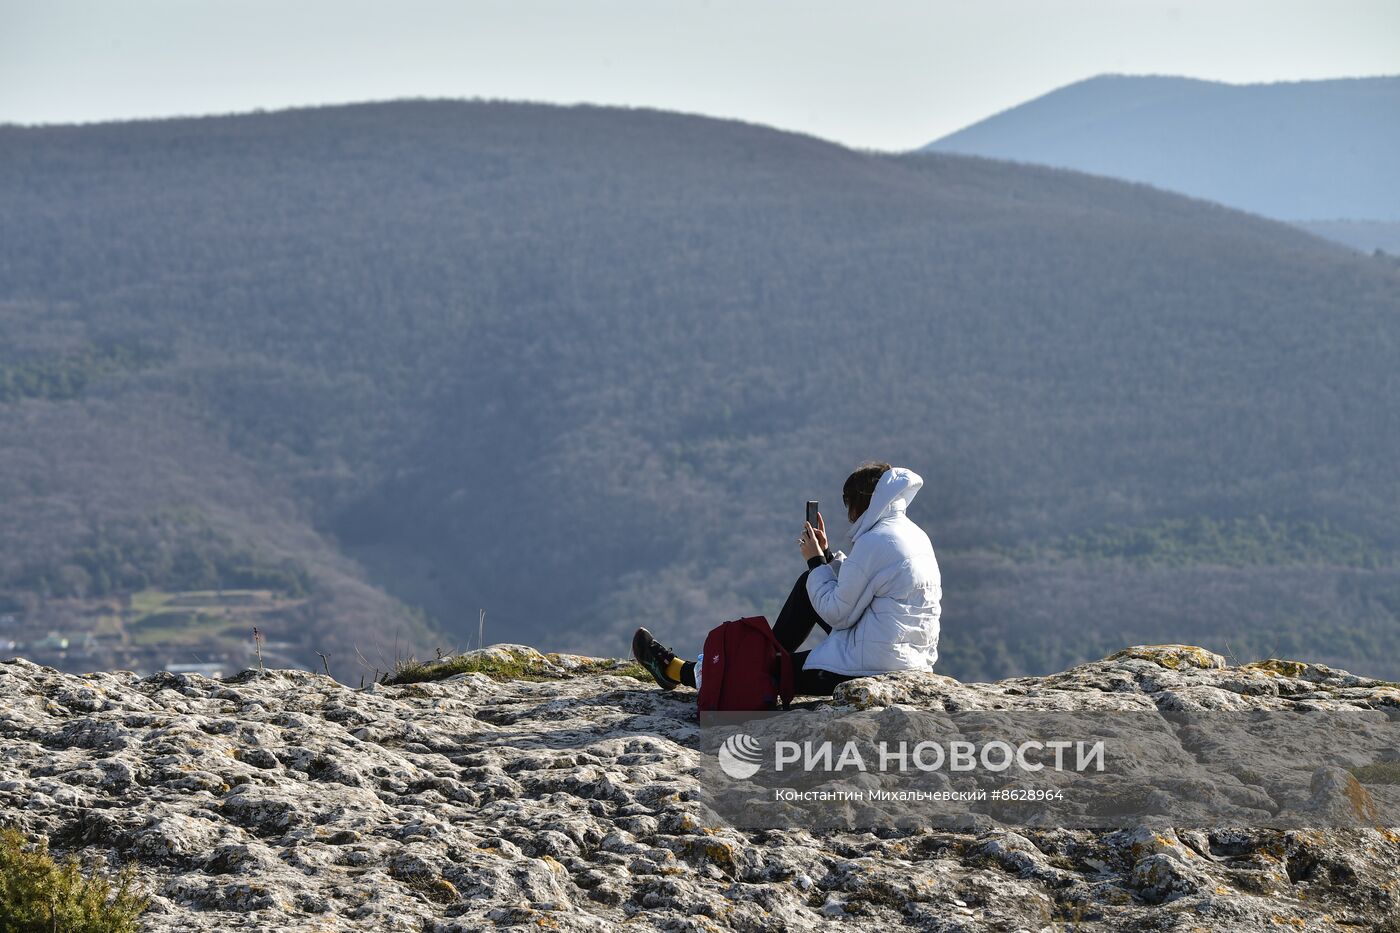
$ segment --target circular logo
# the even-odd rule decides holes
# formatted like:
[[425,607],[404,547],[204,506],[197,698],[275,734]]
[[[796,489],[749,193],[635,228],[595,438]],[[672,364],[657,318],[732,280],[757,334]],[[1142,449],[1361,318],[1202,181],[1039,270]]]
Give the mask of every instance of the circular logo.
[[760,742],[745,733],[737,733],[725,739],[718,752],[718,760],[721,768],[729,777],[737,779],[746,779],[752,777],[760,768],[761,755]]

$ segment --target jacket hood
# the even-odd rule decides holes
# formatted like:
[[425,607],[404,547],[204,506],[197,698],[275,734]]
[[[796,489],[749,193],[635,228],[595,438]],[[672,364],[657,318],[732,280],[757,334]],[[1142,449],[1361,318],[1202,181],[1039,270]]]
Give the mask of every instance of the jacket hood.
[[851,528],[849,539],[852,545],[860,536],[883,520],[904,513],[923,485],[921,476],[906,468],[893,467],[882,475],[872,496],[870,505]]

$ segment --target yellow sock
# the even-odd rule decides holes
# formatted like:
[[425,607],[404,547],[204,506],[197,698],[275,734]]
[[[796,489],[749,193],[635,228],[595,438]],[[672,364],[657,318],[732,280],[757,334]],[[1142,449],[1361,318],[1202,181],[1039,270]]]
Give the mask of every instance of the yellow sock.
[[681,677],[681,673],[684,661],[677,657],[673,657],[666,670],[666,675],[673,680],[679,681]]

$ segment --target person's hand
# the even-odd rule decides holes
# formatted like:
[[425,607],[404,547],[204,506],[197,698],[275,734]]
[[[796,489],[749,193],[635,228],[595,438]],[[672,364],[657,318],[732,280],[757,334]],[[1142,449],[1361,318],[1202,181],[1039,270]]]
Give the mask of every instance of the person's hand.
[[[804,531],[799,540],[802,555],[804,559],[809,561],[814,557],[820,557],[823,553],[823,546],[819,542],[824,540],[824,533],[821,533],[809,523],[804,522]],[[821,524],[819,517],[819,525]]]
[[817,542],[821,549],[821,553],[825,553],[828,547],[828,542],[824,523],[824,519],[820,512],[817,513],[817,524],[814,530]]

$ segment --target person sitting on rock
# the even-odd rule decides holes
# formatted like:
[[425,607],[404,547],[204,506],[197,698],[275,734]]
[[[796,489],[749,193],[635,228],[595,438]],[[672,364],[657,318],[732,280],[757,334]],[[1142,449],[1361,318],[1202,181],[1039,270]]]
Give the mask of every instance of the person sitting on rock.
[[[905,515],[924,480],[911,470],[871,461],[856,469],[845,481],[842,498],[853,526],[849,534],[851,554],[829,551],[823,518],[819,514],[816,528],[807,522],[798,543],[809,568],[800,575],[773,625],[774,636],[794,658],[796,693],[830,697],[838,684],[858,677],[903,670],[930,671],[936,661],[940,622],[941,575],[928,534]],[[633,637],[633,656],[665,690],[696,685],[695,662],[680,659],[642,627]],[[798,651],[816,624],[830,633],[822,643],[810,651]]]

